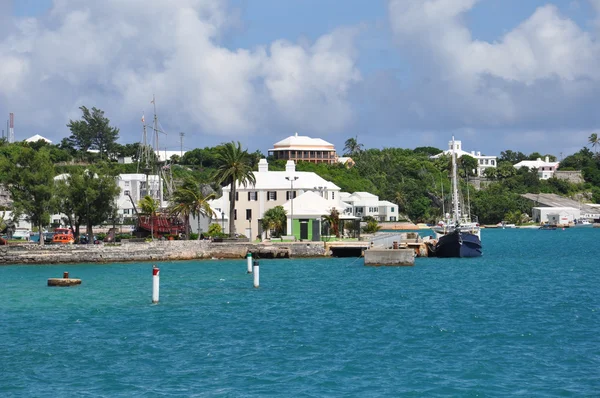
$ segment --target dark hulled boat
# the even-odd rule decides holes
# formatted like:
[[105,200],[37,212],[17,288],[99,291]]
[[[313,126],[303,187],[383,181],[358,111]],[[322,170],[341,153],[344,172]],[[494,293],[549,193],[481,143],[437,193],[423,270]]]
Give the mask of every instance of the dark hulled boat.
[[471,221],[470,210],[466,215],[461,211],[460,200],[458,190],[455,144],[453,136],[451,144],[452,152],[452,201],[453,213],[446,216],[446,222],[442,221],[436,226],[432,228],[436,235],[437,242],[432,249],[432,254],[438,257],[478,257],[482,255],[482,246],[480,236],[480,227],[478,223]]
[[459,229],[455,229],[455,230],[440,237],[434,250],[437,257],[447,258],[448,257],[456,257],[460,258],[467,257],[478,257],[482,255],[482,247],[480,238],[475,234],[468,232],[464,232]]

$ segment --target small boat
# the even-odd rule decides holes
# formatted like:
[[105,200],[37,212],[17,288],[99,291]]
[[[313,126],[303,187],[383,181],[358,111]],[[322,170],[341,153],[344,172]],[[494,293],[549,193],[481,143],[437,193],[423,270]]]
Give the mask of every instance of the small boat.
[[31,232],[29,229],[20,227],[16,227],[13,232],[12,235],[12,239],[30,240]]
[[452,143],[452,187],[453,185],[452,199],[453,215],[446,214],[446,221],[442,221],[431,229],[436,233],[437,243],[432,250],[432,254],[438,257],[478,257],[482,255],[482,246],[480,236],[480,227],[478,223],[472,221],[469,214],[464,214],[461,210],[460,199],[458,191],[457,172],[455,146],[453,136]]
[[54,234],[52,239],[52,243],[57,244],[73,244],[75,241],[74,236],[71,230],[67,228],[57,228],[54,230]]
[[541,226],[537,229],[544,230],[556,230],[557,228],[557,226],[552,224],[545,224]]

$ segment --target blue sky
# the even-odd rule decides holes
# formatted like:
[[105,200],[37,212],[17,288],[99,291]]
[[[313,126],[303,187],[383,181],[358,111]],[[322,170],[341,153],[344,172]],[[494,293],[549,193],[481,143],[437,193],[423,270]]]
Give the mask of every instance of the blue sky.
[[[228,5],[216,0],[182,0],[177,7],[164,8],[160,1],[107,1],[104,7],[75,0],[64,0],[65,8],[56,8],[51,0],[13,0],[10,21],[17,29],[0,30],[0,49],[7,49],[11,61],[0,72],[0,83],[12,89],[0,94],[0,113],[16,112],[17,132],[26,136],[39,133],[57,141],[69,134],[64,126],[70,118],[78,118],[78,105],[97,106],[120,128],[123,143],[140,140],[139,114],[152,112],[148,105],[154,91],[158,97],[161,121],[167,131],[186,131],[186,148],[209,145],[237,139],[246,147],[266,153],[273,143],[295,133],[326,139],[341,148],[346,138],[357,136],[368,147],[414,147],[426,144],[444,148],[452,134],[463,141],[464,148],[494,154],[506,149],[567,155],[581,148],[600,122],[594,108],[600,93],[599,76],[595,73],[598,52],[598,0],[432,0],[436,7],[433,15],[420,0],[363,1],[359,0],[230,0]],[[186,20],[186,9],[196,12],[200,20]]]

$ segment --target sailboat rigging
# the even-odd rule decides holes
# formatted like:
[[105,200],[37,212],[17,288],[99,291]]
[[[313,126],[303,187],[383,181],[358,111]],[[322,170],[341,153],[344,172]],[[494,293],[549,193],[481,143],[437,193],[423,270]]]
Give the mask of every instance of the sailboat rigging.
[[432,228],[436,235],[437,243],[432,250],[437,257],[478,257],[482,255],[482,248],[480,236],[480,228],[478,223],[471,220],[470,207],[470,203],[468,204],[466,215],[462,210],[458,187],[457,167],[455,145],[454,137],[452,137],[451,153],[452,167],[452,214],[446,214],[445,219]]

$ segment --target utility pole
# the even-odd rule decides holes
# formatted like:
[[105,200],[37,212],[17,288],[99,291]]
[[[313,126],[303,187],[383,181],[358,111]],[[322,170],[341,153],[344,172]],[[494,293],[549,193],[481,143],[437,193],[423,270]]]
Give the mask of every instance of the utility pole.
[[181,132],[179,133],[180,137],[180,158],[184,157],[183,156],[183,138],[185,134],[184,132]]

